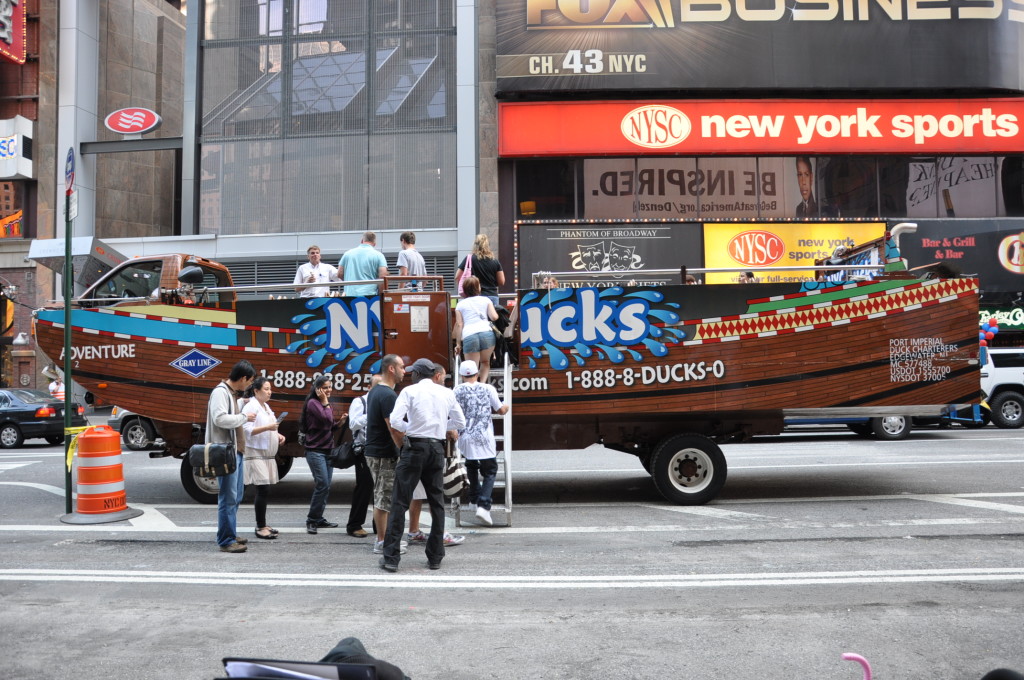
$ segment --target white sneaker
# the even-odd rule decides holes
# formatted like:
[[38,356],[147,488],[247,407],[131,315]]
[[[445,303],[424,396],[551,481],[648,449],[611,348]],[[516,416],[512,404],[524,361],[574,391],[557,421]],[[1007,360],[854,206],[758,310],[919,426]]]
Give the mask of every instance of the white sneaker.
[[[383,554],[383,547],[384,541],[382,540],[380,541],[375,541],[372,551],[373,554]],[[407,541],[401,541],[400,546],[400,554],[406,554],[407,550]]]
[[484,524],[488,526],[492,526],[493,524],[492,518],[489,510],[481,507],[477,507],[475,514],[476,518]]

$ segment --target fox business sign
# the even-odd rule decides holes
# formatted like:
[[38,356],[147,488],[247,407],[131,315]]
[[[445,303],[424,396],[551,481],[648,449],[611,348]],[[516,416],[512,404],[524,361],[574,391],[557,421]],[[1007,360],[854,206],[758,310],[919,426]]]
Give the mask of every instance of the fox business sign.
[[1024,52],[1024,0],[978,0],[967,5],[957,0],[504,0],[497,4],[497,82],[499,92],[648,89],[771,89],[844,90],[881,89],[925,91],[937,88],[1020,90],[1019,68]]

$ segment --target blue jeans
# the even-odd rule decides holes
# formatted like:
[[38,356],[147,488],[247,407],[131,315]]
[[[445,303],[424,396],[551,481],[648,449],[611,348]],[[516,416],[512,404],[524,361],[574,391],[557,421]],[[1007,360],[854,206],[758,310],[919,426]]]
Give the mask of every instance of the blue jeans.
[[[469,481],[469,490],[468,494],[469,502],[487,510],[491,510],[492,502],[492,494],[498,468],[497,459],[491,458],[479,460],[466,460],[465,464]],[[478,472],[482,479],[478,480]]]
[[311,500],[307,521],[312,522],[317,522],[324,519],[323,515],[327,502],[334,469],[326,460],[326,453],[307,449],[305,457],[314,479],[314,488]]
[[242,455],[236,453],[237,463],[235,471],[228,475],[218,476],[219,489],[218,494],[218,519],[217,542],[219,546],[226,546],[234,543],[237,535],[237,512],[244,493],[244,463]]

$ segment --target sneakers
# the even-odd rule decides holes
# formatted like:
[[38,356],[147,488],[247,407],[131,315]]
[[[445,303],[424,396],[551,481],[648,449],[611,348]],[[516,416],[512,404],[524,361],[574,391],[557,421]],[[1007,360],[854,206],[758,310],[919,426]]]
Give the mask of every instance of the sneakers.
[[[383,554],[383,549],[384,541],[383,540],[379,541],[375,541],[374,546],[372,550],[373,554]],[[407,550],[407,541],[401,541],[400,546],[400,554],[406,554]]]
[[238,537],[237,535],[234,539],[235,542],[240,544],[243,545],[247,545],[248,541],[248,539],[243,537]]
[[493,524],[492,518],[489,510],[482,507],[478,507],[475,512],[476,518],[483,524],[488,526],[492,526]]
[[236,542],[226,545],[220,546],[219,549],[221,552],[232,553],[242,553],[247,551],[247,546],[243,544]]
[[386,571],[393,573],[398,572],[398,566],[399,565],[387,562],[383,556],[379,561],[379,566]]
[[307,533],[316,535],[318,532],[318,526],[317,522],[307,521],[306,524],[306,529]]
[[[445,531],[443,541],[444,539],[444,545],[449,547],[459,545],[464,542],[466,536],[458,535],[454,535]],[[429,537],[421,531],[407,534],[407,538],[410,543],[426,543]]]
[[337,523],[331,522],[321,517],[316,523],[317,528],[336,528],[340,525]]

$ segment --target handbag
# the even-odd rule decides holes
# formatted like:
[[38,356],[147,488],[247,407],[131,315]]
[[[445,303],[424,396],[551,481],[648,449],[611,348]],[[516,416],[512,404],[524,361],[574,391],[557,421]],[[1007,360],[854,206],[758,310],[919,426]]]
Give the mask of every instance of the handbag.
[[339,437],[340,443],[333,447],[326,457],[327,462],[334,468],[339,469],[346,469],[355,465],[357,458],[357,450],[352,440],[344,440],[349,428],[347,419],[343,425]]
[[463,289],[463,283],[465,279],[473,275],[472,272],[472,254],[468,254],[466,260],[466,265],[463,271],[463,273],[457,284],[457,291],[459,296],[462,297],[464,292]]
[[454,455],[445,459],[445,465],[443,473],[443,491],[445,498],[449,499],[457,497],[469,486],[469,481],[466,469],[459,454],[455,453]]
[[236,470],[237,464],[236,450],[233,443],[208,443],[206,444],[198,444],[191,446],[188,452],[188,460],[197,476],[210,478],[220,476],[230,475]]

